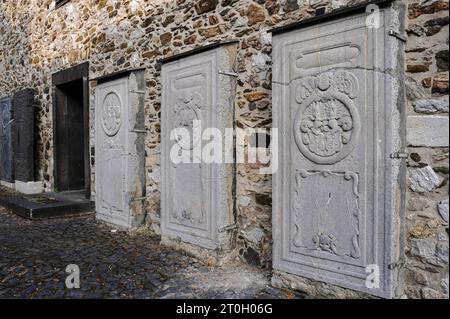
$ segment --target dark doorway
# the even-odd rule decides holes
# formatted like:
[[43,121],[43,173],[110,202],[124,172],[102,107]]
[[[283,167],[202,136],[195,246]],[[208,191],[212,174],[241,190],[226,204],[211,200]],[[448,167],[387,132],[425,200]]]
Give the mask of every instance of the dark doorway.
[[55,191],[60,192],[85,190],[86,198],[90,197],[89,136],[89,129],[88,86],[88,65],[86,63],[70,69],[59,72],[53,75],[53,91],[54,103],[53,107],[54,159],[54,169]]

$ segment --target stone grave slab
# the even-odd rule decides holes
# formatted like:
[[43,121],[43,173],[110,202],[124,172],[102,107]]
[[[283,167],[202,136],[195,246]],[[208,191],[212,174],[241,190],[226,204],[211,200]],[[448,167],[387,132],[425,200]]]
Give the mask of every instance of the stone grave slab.
[[[230,233],[227,229],[234,224],[232,192],[232,164],[203,161],[197,150],[201,150],[207,142],[194,140],[194,120],[201,124],[199,131],[212,127],[225,137],[225,128],[233,128],[233,107],[235,78],[233,70],[236,49],[234,42],[221,45],[201,49],[164,61],[162,67],[162,138],[161,167],[162,171],[161,190],[161,220],[163,241],[179,240],[183,243],[211,251],[221,248],[225,251],[229,248]],[[181,128],[190,135],[190,141],[173,138],[174,131]],[[173,150],[178,154],[184,154],[189,157],[186,162],[178,162],[171,157]],[[222,158],[223,154],[219,151]]]
[[[273,206],[274,268],[277,272],[292,274],[388,298],[395,294],[397,271],[400,220],[403,194],[402,184],[404,161],[394,156],[405,147],[399,136],[404,122],[403,84],[399,75],[402,70],[402,40],[390,35],[390,29],[402,35],[398,12],[390,8],[380,8],[377,27],[368,27],[367,13],[358,13],[317,22],[283,32],[275,32],[273,39],[273,97],[274,127],[279,128],[279,168],[273,179]],[[371,274],[376,275],[374,284],[368,283]]]
[[14,183],[14,165],[13,160],[12,137],[12,128],[13,118],[12,99],[9,97],[5,97],[0,99],[0,164],[0,180],[4,182],[10,183]]
[[96,217],[101,220],[128,228],[137,226],[143,222],[145,215],[144,207],[145,193],[145,156],[144,145],[146,133],[144,119],[144,97],[145,83],[143,70],[136,70],[116,75],[111,78],[106,77],[99,80],[95,95],[95,150],[96,158],[95,162],[96,182]]
[[13,133],[13,146],[14,156],[15,178],[18,181],[25,182],[31,182],[35,181],[34,144],[35,113],[34,108],[34,90],[30,89],[25,89],[15,93],[13,97],[14,112]]

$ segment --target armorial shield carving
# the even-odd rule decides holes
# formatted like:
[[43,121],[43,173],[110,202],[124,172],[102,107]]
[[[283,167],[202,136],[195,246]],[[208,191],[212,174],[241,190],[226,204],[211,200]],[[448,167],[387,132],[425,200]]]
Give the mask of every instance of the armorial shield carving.
[[328,72],[316,77],[309,77],[301,80],[298,86],[296,94],[296,100],[300,105],[294,121],[294,134],[296,142],[302,154],[310,160],[318,164],[333,164],[345,158],[353,150],[360,128],[360,122],[358,112],[353,101],[358,92],[358,85],[356,77],[349,72],[339,71],[334,73]]
[[[174,110],[175,116],[174,114],[173,129],[183,128],[188,130],[190,134],[191,138],[193,137],[193,125],[194,121],[200,119],[199,114],[201,107],[202,101],[202,97],[199,93],[195,92],[182,92],[178,97]],[[188,143],[184,142],[181,138],[177,136],[176,141],[182,149],[190,150],[194,148],[196,139],[193,139]]]

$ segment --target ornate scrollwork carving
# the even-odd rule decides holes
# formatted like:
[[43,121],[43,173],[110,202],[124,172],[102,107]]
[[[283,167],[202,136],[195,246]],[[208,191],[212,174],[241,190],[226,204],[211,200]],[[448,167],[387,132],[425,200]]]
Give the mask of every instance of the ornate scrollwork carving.
[[[308,171],[300,168],[295,175],[295,182],[294,186],[295,198],[293,206],[294,216],[294,222],[295,230],[293,238],[293,245],[297,247],[305,247],[304,243],[302,243],[302,231],[300,225],[302,209],[301,201],[305,199],[300,197],[301,192],[302,180],[315,175],[320,175],[326,178],[333,176],[341,177],[348,181],[352,181],[352,191],[354,198],[354,205],[351,212],[351,220],[353,232],[349,244],[350,248],[347,254],[350,257],[357,259],[361,258],[360,237],[360,217],[361,213],[359,205],[359,194],[358,189],[359,179],[358,174],[349,171],[343,172],[333,172],[328,170],[316,171]],[[312,240],[316,250],[324,251],[330,253],[340,256],[344,254],[339,252],[337,246],[338,240],[335,235],[328,232],[319,231],[313,236]],[[315,212],[316,214],[320,214],[320,212]]]
[[313,237],[313,241],[317,248],[315,249],[324,251],[338,255],[337,248],[337,239],[331,234],[325,234],[321,232],[319,232]]

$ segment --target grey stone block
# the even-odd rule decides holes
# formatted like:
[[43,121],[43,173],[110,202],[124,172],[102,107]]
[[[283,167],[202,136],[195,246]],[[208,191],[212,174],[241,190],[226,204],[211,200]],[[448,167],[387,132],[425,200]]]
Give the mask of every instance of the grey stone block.
[[144,91],[145,85],[143,69],[124,74],[120,77],[111,80],[103,79],[96,89],[95,139],[96,157],[95,165],[96,179],[96,218],[127,228],[135,227],[142,223],[145,215],[144,207],[145,193],[145,160],[144,147],[146,130],[144,124]]
[[428,116],[408,116],[407,123],[407,139],[408,145],[415,146],[444,147],[449,147],[449,116],[434,116],[430,115]]
[[447,199],[439,202],[438,207],[438,211],[443,220],[448,223],[449,221],[449,200]]
[[421,113],[431,114],[436,113],[441,113],[448,112],[449,110],[449,101],[447,100],[427,99],[423,99],[425,100],[420,100],[415,102],[414,104],[414,108],[416,112]]
[[411,172],[409,179],[409,185],[411,189],[415,192],[420,193],[430,192],[434,190],[441,182],[438,176],[430,166],[427,166],[422,168],[416,169]]
[[[279,131],[279,168],[273,179],[273,192],[274,270],[284,272],[388,298],[395,296],[398,272],[388,265],[398,262],[399,228],[404,190],[399,184],[403,183],[400,172],[405,169],[404,161],[390,158],[391,153],[403,150],[400,135],[404,111],[404,82],[401,74],[391,70],[403,70],[402,43],[396,38],[388,35],[390,29],[399,30],[402,16],[396,9],[384,8],[380,10],[380,28],[372,29],[366,27],[366,14],[357,14],[273,35],[273,109],[274,125]],[[367,285],[368,267],[378,266],[380,277],[380,286]]]

